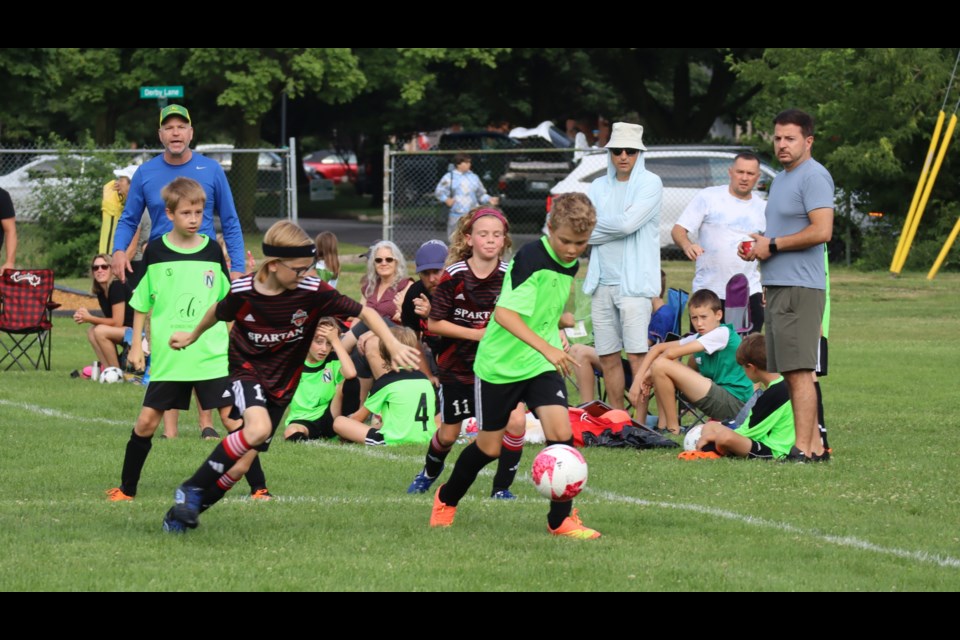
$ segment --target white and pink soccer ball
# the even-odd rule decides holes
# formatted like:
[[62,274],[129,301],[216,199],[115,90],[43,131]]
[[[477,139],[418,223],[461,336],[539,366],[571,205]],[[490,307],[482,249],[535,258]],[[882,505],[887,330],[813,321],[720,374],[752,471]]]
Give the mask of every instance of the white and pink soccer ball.
[[570,446],[562,444],[556,444],[544,448],[533,461],[532,476],[535,487],[545,497],[551,500],[562,501],[567,501],[571,500],[580,493],[586,484],[588,473],[587,464],[582,454],[576,449]]

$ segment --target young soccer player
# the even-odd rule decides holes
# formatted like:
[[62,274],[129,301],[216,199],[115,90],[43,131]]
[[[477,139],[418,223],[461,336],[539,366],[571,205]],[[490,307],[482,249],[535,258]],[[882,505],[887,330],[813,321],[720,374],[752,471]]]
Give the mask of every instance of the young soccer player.
[[[415,444],[428,442],[437,428],[436,392],[431,382],[422,371],[396,371],[399,367],[381,340],[379,347],[381,358],[395,369],[377,377],[363,407],[350,416],[339,416],[334,419],[333,427],[338,436],[346,440],[369,445]],[[419,342],[414,331],[406,327],[390,327],[390,333],[402,344],[412,348],[419,347]],[[382,422],[380,427],[367,426],[364,422],[371,414],[381,414]]]
[[[578,259],[585,249],[596,220],[596,210],[584,193],[562,194],[556,199],[548,221],[548,236],[522,247],[509,265],[493,316],[479,345],[475,362],[477,415],[480,431],[475,441],[463,450],[447,483],[439,487],[435,495],[430,521],[432,527],[447,527],[453,524],[457,506],[476,478],[481,469],[500,455],[504,429],[514,408],[522,401],[535,412],[543,427],[548,444],[573,444],[564,377],[575,363],[561,347],[558,324],[570,291],[571,282],[578,269]],[[583,525],[571,503],[552,501],[547,518],[548,530],[551,534],[579,539],[598,539],[600,533]]]
[[[408,488],[407,493],[426,493],[443,470],[445,460],[460,433],[462,421],[474,416],[474,364],[479,341],[483,336],[501,290],[508,264],[501,259],[512,244],[507,220],[498,209],[481,207],[460,218],[454,233],[446,267],[434,291],[428,325],[429,331],[441,337],[437,351],[442,423],[430,442],[424,467]],[[515,499],[509,488],[513,483],[521,458],[526,426],[525,412],[521,402],[510,414],[491,495],[495,499]]]
[[209,308],[192,332],[176,332],[169,340],[173,349],[189,349],[209,330],[216,330],[219,321],[234,321],[229,343],[229,366],[233,387],[234,405],[243,418],[243,428],[232,433],[220,442],[204,463],[175,491],[175,504],[166,514],[163,525],[165,531],[180,532],[197,526],[200,512],[217,502],[242,476],[258,452],[266,450],[298,383],[303,363],[320,318],[327,315],[342,319],[358,315],[385,344],[396,368],[417,367],[419,352],[399,343],[376,312],[345,296],[318,279],[307,275],[315,266],[316,245],[302,229],[289,221],[279,221],[268,230],[263,239],[263,260],[256,274],[248,274],[233,281],[227,297]]
[[333,429],[333,421],[340,411],[340,384],[346,379],[354,379],[357,373],[352,360],[339,339],[339,328],[334,318],[326,317],[320,320],[306,359],[298,386],[291,402],[284,434],[285,440],[292,442],[310,439],[333,438],[336,434]]
[[[690,319],[697,333],[677,341],[658,344],[651,348],[643,360],[629,392],[629,399],[634,406],[646,406],[652,388],[657,400],[659,427],[675,434],[680,432],[676,401],[676,391],[680,390],[693,404],[717,420],[732,420],[754,392],[752,384],[736,361],[736,350],[742,340],[730,324],[720,324],[723,313],[720,298],[707,288],[692,293],[688,303]],[[680,359],[691,354],[697,370],[683,364]]]
[[751,334],[743,339],[736,352],[736,359],[749,379],[766,387],[766,391],[758,398],[746,421],[735,430],[716,422],[709,422],[704,425],[696,450],[681,452],[679,459],[689,460],[730,456],[768,459],[772,458],[783,459],[788,455],[795,442],[793,414],[788,389],[781,374],[767,372],[767,363],[765,338],[759,334]]
[[[166,410],[189,409],[191,391],[196,389],[199,405],[207,409],[219,408],[224,425],[239,426],[229,416],[233,401],[227,370],[227,333],[223,326],[209,333],[189,352],[175,352],[166,345],[172,333],[193,326],[200,311],[222,299],[230,288],[229,276],[220,245],[199,232],[206,198],[203,188],[195,181],[181,176],[160,191],[174,229],[149,244],[144,255],[145,272],[130,300],[130,306],[134,309],[133,336],[142,335],[147,313],[151,314],[151,374],[141,410],[126,447],[120,486],[106,491],[110,501],[131,500],[136,494],[141,473],[152,445],[152,438]],[[145,366],[141,339],[133,340],[127,359],[135,368],[142,370]]]

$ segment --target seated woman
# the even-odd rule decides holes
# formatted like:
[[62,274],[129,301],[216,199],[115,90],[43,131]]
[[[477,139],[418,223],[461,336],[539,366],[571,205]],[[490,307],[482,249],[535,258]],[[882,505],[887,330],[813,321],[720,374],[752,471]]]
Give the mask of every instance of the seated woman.
[[397,295],[412,284],[412,279],[407,276],[407,265],[403,254],[392,241],[380,241],[372,247],[368,255],[366,275],[362,279],[360,285],[364,306],[374,308],[382,318],[400,323],[400,310],[395,302]]
[[84,307],[78,308],[73,317],[77,324],[89,323],[88,338],[103,371],[111,367],[120,368],[117,347],[123,343],[126,327],[133,327],[133,310],[128,304],[132,292],[116,278],[111,269],[111,256],[101,253],[95,256],[91,264],[92,292],[96,295],[103,317],[97,317]]

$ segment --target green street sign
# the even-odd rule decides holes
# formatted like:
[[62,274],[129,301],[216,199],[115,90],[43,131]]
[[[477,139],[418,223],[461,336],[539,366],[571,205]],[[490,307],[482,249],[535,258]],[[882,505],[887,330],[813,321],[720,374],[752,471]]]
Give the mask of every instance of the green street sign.
[[140,99],[156,99],[183,98],[184,94],[183,86],[148,86],[144,87],[140,87]]

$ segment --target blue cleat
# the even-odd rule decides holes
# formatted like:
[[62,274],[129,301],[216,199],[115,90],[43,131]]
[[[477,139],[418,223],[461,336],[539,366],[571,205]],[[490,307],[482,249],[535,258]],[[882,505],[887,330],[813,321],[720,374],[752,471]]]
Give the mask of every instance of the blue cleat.
[[508,489],[502,489],[492,493],[491,498],[498,500],[515,500],[518,498]]
[[201,488],[185,485],[181,485],[175,492],[175,503],[170,511],[170,515],[188,528],[196,528],[199,523],[199,515],[202,504],[202,496],[203,492]]
[[[425,470],[421,470],[414,479],[407,489],[407,494],[419,494],[426,493],[431,488],[432,484],[436,481],[440,474],[435,477],[431,478],[426,475]],[[443,471],[443,467],[441,467],[440,473]]]
[[185,533],[186,529],[185,525],[176,519],[173,514],[173,508],[169,509],[164,518],[162,528],[164,532],[173,533]]

